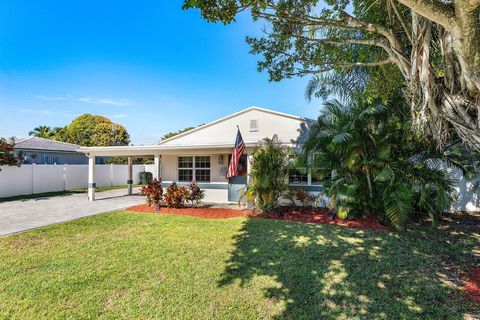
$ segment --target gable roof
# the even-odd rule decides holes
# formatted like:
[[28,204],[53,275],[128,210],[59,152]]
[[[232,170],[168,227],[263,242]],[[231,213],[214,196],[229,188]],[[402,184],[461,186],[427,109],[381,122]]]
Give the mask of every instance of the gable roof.
[[167,139],[158,141],[156,145],[161,145],[171,141],[191,134],[198,131],[214,125],[248,112],[254,110],[275,115],[283,117],[307,122],[315,121],[311,119],[293,115],[273,110],[255,106],[252,106],[237,112],[216,120],[197,127]]
[[30,137],[26,138],[21,138],[15,139],[15,144],[14,149],[26,149],[39,150],[52,151],[71,152],[75,152],[79,147],[79,145],[62,142],[38,137]]

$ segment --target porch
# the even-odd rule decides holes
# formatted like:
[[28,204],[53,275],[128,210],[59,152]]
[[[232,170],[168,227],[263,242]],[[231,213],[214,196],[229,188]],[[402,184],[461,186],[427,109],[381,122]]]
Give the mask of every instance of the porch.
[[88,158],[88,201],[95,201],[96,177],[96,157],[127,157],[128,170],[127,181],[127,195],[132,195],[133,178],[133,159],[145,157],[154,158],[153,165],[148,165],[154,179],[161,180],[164,187],[176,182],[180,185],[188,183],[193,180],[197,181],[200,187],[206,190],[205,202],[220,203],[236,202],[241,199],[232,197],[242,187],[249,183],[249,173],[251,166],[252,153],[257,143],[252,142],[246,143],[245,156],[245,170],[242,180],[225,178],[229,163],[229,157],[232,151],[231,145],[204,145],[167,147],[159,145],[143,146],[81,147],[78,151],[84,153]]

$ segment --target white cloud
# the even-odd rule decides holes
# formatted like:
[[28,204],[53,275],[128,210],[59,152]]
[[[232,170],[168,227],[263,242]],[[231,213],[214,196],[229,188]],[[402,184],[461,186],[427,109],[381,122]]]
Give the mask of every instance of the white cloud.
[[35,97],[41,100],[48,101],[64,101],[68,99],[67,97],[59,96],[51,96],[39,95]]
[[107,98],[87,97],[81,97],[74,100],[88,104],[103,105],[123,106],[127,106],[131,104],[129,100],[123,99],[115,99]]
[[50,110],[44,109],[37,110],[31,109],[20,109],[18,110],[22,113],[36,114],[47,115],[53,114],[54,113]]
[[73,101],[80,102],[88,104],[97,105],[125,106],[131,105],[130,101],[126,99],[100,98],[102,97],[91,97],[87,96],[83,97],[56,96],[37,95],[36,98],[41,100],[48,101]]

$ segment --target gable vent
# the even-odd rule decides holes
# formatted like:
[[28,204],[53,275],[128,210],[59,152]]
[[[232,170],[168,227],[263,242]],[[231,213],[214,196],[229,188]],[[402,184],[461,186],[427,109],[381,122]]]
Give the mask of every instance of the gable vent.
[[256,119],[251,119],[250,122],[250,132],[254,132],[258,131],[258,120]]

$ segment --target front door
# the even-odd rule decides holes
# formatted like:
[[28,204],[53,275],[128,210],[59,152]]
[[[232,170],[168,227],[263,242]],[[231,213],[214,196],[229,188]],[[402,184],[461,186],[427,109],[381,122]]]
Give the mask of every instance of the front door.
[[[242,200],[242,194],[247,184],[247,159],[246,155],[242,155],[238,168],[239,176],[229,178],[228,185],[228,202],[237,202]],[[228,163],[230,163],[231,157],[230,154]]]

